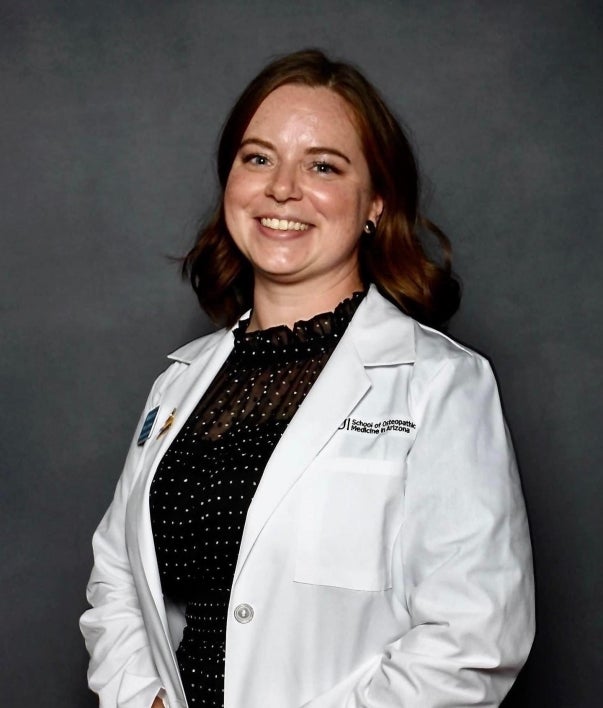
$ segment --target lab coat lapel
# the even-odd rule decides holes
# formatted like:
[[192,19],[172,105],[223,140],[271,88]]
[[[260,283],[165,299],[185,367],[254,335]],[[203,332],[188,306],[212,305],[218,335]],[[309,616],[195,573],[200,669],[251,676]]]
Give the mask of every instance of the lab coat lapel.
[[277,506],[310,463],[337,430],[348,414],[370,387],[370,382],[351,340],[342,338],[311,390],[291,421],[269,460],[248,511],[234,578],[236,582],[250,551],[262,529]]
[[291,421],[269,460],[253,500],[248,510],[234,580],[236,581],[258,536],[275,509],[305,470],[337,430],[372,385],[366,368],[414,361],[414,322],[381,296],[372,285],[365,300],[359,307],[344,335],[303,403]]
[[[150,516],[149,491],[157,466],[171,443],[191,414],[203,394],[213,380],[232,349],[234,341],[232,333],[220,331],[201,342],[200,349],[194,341],[168,357],[188,365],[184,372],[161,393],[161,399],[154,405],[160,405],[158,424],[151,438],[145,444],[145,475],[140,480],[138,518],[138,544],[146,581],[164,626],[167,630],[167,623],[154,545]],[[174,424],[159,438],[157,436],[157,431],[175,408]]]

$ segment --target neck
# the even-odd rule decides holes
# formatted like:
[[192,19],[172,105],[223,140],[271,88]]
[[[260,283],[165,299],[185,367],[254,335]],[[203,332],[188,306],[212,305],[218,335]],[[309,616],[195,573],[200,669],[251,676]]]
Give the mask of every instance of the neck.
[[357,274],[355,277],[332,285],[324,289],[317,285],[309,288],[307,282],[299,286],[265,283],[257,280],[254,289],[254,299],[252,316],[247,331],[261,330],[280,325],[286,325],[291,329],[296,321],[309,319],[320,313],[333,311],[341,301],[349,297],[355,292],[363,290],[363,284]]

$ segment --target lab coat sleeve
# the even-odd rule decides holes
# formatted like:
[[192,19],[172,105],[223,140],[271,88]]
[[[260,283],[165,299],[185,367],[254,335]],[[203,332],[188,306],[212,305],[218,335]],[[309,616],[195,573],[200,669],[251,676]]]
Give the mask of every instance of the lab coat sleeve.
[[412,629],[384,648],[383,653],[326,693],[307,703],[306,708],[465,708],[469,706],[492,707],[500,704],[528,655],[534,631],[532,563],[528,528],[516,463],[503,417],[494,376],[486,359],[460,348],[457,355],[444,361],[433,376],[424,378],[419,365],[411,394],[418,434],[407,459],[404,517],[393,558],[394,593],[410,614]]
[[154,699],[159,694],[169,708],[151,653],[127,552],[125,538],[126,508],[130,491],[140,471],[144,447],[137,445],[137,437],[145,415],[156,404],[161,386],[178,365],[173,365],[155,382],[140,420],[112,501],[93,537],[94,565],[87,589],[87,598],[91,608],[81,616],[80,626],[90,657],[88,680],[91,690],[99,694],[99,708],[151,708]]

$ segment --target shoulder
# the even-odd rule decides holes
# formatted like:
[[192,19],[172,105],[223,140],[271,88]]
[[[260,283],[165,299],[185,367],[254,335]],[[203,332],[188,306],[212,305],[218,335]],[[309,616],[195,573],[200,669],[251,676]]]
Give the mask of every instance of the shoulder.
[[355,338],[364,360],[370,363],[377,361],[387,364],[401,363],[399,364],[413,363],[415,371],[425,376],[432,376],[443,367],[470,367],[488,362],[484,357],[446,334],[420,323],[402,311],[371,286],[364,308],[360,307],[351,325],[357,324],[357,334]]
[[220,329],[189,342],[167,355],[168,360],[189,365],[194,362],[197,358],[204,355],[216,346],[230,330]]
[[441,410],[453,409],[457,405],[468,411],[484,410],[498,399],[498,388],[494,374],[487,358],[440,332],[415,322],[415,350],[416,356],[411,379],[411,399],[419,410],[431,404],[441,406]]
[[230,330],[221,329],[191,341],[170,353],[166,356],[170,363],[154,381],[150,395],[150,405],[156,404],[166,390],[192,365],[204,358],[209,358],[214,350],[219,346],[230,333]]
[[414,324],[416,364],[427,365],[434,371],[444,365],[455,366],[464,366],[475,364],[487,363],[487,359],[467,346],[460,343],[450,336],[413,320]]

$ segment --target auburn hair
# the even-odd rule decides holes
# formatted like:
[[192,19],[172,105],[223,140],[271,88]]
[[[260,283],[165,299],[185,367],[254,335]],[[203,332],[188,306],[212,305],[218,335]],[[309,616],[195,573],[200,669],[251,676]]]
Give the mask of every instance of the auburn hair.
[[[444,325],[457,309],[460,302],[460,284],[451,272],[451,247],[447,236],[419,211],[420,187],[418,169],[409,141],[400,125],[377,91],[357,69],[348,63],[331,61],[322,51],[311,49],[289,54],[270,63],[247,86],[232,109],[223,127],[217,154],[217,170],[221,191],[218,205],[198,233],[195,245],[183,259],[182,274],[190,279],[201,306],[215,323],[230,326],[253,304],[253,272],[250,264],[237,248],[226,226],[223,199],[227,180],[247,126],[262,102],[272,91],[286,84],[328,88],[344,99],[351,108],[371,177],[373,192],[383,200],[383,208],[374,234],[361,236],[359,251],[360,275],[365,285],[373,282],[382,294],[406,313],[423,323],[438,327]],[[436,237],[440,252],[437,258],[430,256],[422,244],[421,233],[430,232]]]

